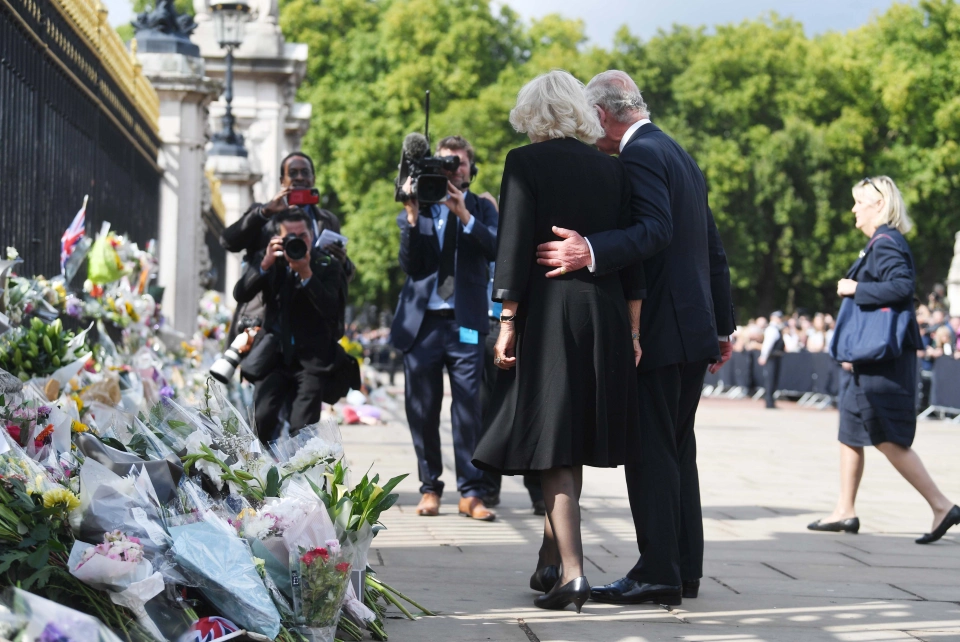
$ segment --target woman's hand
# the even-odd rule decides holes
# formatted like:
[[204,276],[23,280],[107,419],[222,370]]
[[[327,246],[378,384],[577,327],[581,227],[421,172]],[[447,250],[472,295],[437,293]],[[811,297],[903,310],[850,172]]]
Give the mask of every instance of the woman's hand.
[[494,348],[494,362],[497,367],[506,370],[513,368],[516,364],[515,348],[516,340],[516,333],[513,320],[505,322],[501,322],[499,336]]
[[850,297],[854,296],[857,288],[857,281],[845,278],[840,280],[838,283],[837,292],[838,296],[845,297]]

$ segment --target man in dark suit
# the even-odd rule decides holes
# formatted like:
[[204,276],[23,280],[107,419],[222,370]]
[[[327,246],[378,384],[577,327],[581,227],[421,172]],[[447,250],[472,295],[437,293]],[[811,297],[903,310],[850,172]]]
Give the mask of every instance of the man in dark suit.
[[[264,253],[257,254],[258,260],[249,262],[234,290],[236,301],[244,303],[259,295],[263,297],[265,313],[261,332],[275,335],[278,340],[278,352],[273,369],[255,384],[254,397],[257,431],[265,444],[277,438],[282,412],[290,402],[289,420],[292,432],[319,420],[324,386],[335,364],[337,355],[336,345],[343,333],[342,311],[346,296],[346,280],[340,263],[314,247],[311,218],[299,208],[290,208],[277,216],[278,235],[271,238]],[[284,238],[292,233],[306,244],[307,254],[299,259],[291,258],[284,249]]]
[[[272,218],[288,209],[287,198],[293,190],[313,189],[315,182],[315,173],[312,158],[301,152],[292,152],[283,159],[280,167],[281,187],[273,199],[266,203],[255,203],[235,222],[221,232],[220,243],[230,253],[244,253],[243,261],[248,264],[264,251],[271,238],[277,234],[277,224]],[[308,216],[315,245],[319,243],[320,235],[326,228],[340,234],[341,227],[339,219],[331,212],[311,204],[300,207]],[[259,296],[237,306],[228,340],[229,345],[237,331],[241,317],[263,317],[263,303]],[[345,247],[327,243],[322,250],[340,262],[349,283],[355,275],[355,266],[347,256]]]
[[408,200],[397,219],[401,234],[399,262],[407,277],[401,293],[391,330],[391,343],[404,354],[406,412],[417,456],[422,497],[417,509],[418,515],[437,516],[444,485],[440,478],[443,469],[439,430],[443,386],[442,371],[447,368],[453,397],[451,412],[460,513],[476,519],[491,520],[496,517],[481,500],[492,491],[483,473],[472,464],[472,456],[482,431],[480,393],[484,340],[488,330],[487,286],[488,262],[495,260],[498,219],[497,207],[465,189],[476,172],[473,148],[460,136],[450,136],[437,143],[437,156],[459,155],[461,162],[458,170],[448,173],[448,199],[420,210],[417,200]]
[[694,424],[705,372],[722,364],[732,352],[729,339],[735,328],[727,261],[707,200],[706,184],[698,165],[675,141],[650,122],[648,110],[634,82],[624,72],[608,71],[596,76],[586,88],[588,99],[595,105],[606,135],[596,142],[601,151],[620,154],[633,186],[631,227],[582,237],[574,233],[564,240],[539,246],[538,262],[558,268],[552,274],[588,267],[595,274],[609,273],[642,259],[649,288],[640,319],[639,336],[643,351],[638,372],[643,432],[641,438],[643,464],[624,467],[641,558],[624,579],[592,589],[591,598],[601,602],[681,604],[682,596],[696,597],[702,572],[703,538]]

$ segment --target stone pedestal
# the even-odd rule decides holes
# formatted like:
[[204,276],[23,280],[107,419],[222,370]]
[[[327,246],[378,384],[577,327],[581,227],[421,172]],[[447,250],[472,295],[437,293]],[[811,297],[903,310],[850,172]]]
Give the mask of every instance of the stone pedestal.
[[[205,166],[220,182],[219,188],[224,208],[224,227],[228,227],[238,220],[254,201],[252,188],[263,176],[251,170],[251,165],[248,157],[210,155]],[[238,253],[228,253],[226,257],[225,276],[225,283],[227,300],[236,303],[233,297],[233,289],[240,276],[242,255]]]
[[203,238],[201,216],[204,181],[205,149],[208,139],[208,104],[220,93],[221,83],[205,76],[203,58],[175,53],[137,53],[144,73],[151,82],[160,97],[159,133],[162,143],[158,161],[165,171],[161,190],[159,238],[159,283],[164,289],[162,311],[174,329],[191,337],[196,329],[199,300],[201,295],[200,276]]
[[[300,149],[300,143],[310,123],[311,109],[310,104],[294,102],[296,92],[306,73],[307,48],[306,44],[286,43],[277,23],[277,0],[250,0],[254,13],[253,20],[245,25],[243,44],[234,51],[233,75],[234,79],[232,110],[236,119],[235,130],[243,135],[250,160],[250,170],[262,177],[252,187],[256,203],[271,200],[279,188],[279,163],[286,154]],[[208,0],[193,0],[197,27],[191,39],[199,46],[209,76],[223,79],[225,72],[225,54],[216,41]],[[211,129],[218,132],[225,105],[222,98],[210,106]],[[234,285],[228,280],[227,289]]]
[[951,317],[960,317],[960,232],[957,232],[954,251],[954,255],[948,275],[947,284],[947,297],[950,303],[950,308],[949,313]]

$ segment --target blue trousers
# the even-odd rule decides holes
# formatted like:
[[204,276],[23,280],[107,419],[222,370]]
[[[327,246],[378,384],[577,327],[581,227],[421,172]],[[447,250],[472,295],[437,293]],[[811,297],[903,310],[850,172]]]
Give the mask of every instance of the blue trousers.
[[452,399],[451,415],[458,492],[464,497],[485,496],[488,492],[484,474],[470,463],[482,430],[480,396],[480,388],[482,376],[483,335],[477,345],[460,342],[460,327],[455,320],[427,315],[423,321],[414,345],[404,356],[406,414],[418,460],[418,470],[421,483],[420,492],[442,495],[444,484],[440,479],[443,469],[439,429],[443,389],[443,368],[447,369],[451,385]]

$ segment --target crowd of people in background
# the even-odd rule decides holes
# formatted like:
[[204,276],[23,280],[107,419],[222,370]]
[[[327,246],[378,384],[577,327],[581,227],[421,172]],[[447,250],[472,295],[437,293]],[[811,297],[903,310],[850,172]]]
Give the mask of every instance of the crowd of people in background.
[[[924,303],[917,306],[917,318],[924,346],[918,353],[924,370],[931,370],[934,360],[943,356],[960,359],[960,316],[949,316],[949,308],[943,284],[936,284]],[[780,317],[779,323],[784,353],[827,352],[834,332],[835,320],[832,314],[819,312],[812,315],[799,310],[788,317],[775,311],[770,318]],[[746,324],[739,327],[734,339],[734,351],[762,351],[765,333],[770,323],[769,317],[750,318]]]

